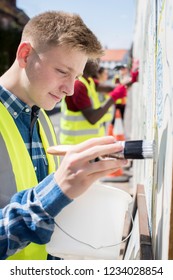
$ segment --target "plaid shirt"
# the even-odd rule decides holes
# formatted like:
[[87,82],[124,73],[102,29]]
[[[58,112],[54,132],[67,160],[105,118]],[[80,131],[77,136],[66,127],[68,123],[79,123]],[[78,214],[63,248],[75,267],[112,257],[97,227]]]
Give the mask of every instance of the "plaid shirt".
[[47,173],[47,162],[45,155],[37,129],[37,125],[35,123],[33,130],[32,136],[30,139],[31,108],[29,107],[8,91],[0,86],[0,100],[6,107],[12,116],[23,138],[29,153],[32,157],[32,159],[37,175],[39,181],[43,179],[38,185],[33,188],[22,191],[17,193],[12,197],[10,202],[7,206],[0,210],[0,259],[5,259],[9,256],[15,254],[16,251],[25,247],[31,242],[39,244],[44,244],[49,241],[53,232],[55,226],[53,217],[54,217],[67,205],[72,201],[64,194],[55,181],[53,173],[46,177]]
[[38,133],[37,124],[37,120],[34,124],[31,136],[31,116],[32,110],[30,107],[20,100],[14,95],[5,89],[0,86],[0,100],[4,105],[7,109],[13,118],[23,139],[32,160],[34,166],[38,181],[39,182],[43,179],[48,175],[48,164],[44,149],[43,148],[40,137]]

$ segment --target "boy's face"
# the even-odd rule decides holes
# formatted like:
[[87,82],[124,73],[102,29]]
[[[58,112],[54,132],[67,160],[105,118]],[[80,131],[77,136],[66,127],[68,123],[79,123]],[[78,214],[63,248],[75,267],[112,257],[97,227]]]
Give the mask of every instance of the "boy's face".
[[83,73],[83,70],[87,61],[88,57],[82,52],[62,46],[52,47],[41,53],[37,53],[34,49],[32,49],[26,60],[26,64],[23,70],[22,81],[24,92],[23,101],[30,106],[36,105],[46,110],[50,110],[55,107],[56,103],[60,102],[63,97],[67,95],[72,95],[74,92],[74,83],[76,78]]

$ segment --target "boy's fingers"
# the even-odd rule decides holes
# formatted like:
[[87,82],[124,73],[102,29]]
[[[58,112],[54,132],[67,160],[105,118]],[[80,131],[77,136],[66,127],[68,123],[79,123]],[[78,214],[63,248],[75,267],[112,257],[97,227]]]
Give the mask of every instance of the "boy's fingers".
[[105,136],[103,137],[93,138],[85,141],[79,144],[75,145],[75,152],[81,152],[89,149],[93,147],[94,149],[97,146],[111,144],[115,143],[115,138],[112,136]]
[[126,165],[128,161],[124,159],[114,159],[108,158],[95,162],[91,162],[88,166],[88,176],[90,174],[105,172],[110,173]]
[[79,144],[73,145],[62,145],[52,146],[47,149],[47,151],[49,154],[56,155],[64,155],[67,153],[65,152],[71,151],[75,153],[78,153],[87,150],[92,147],[94,147],[98,145],[104,145],[108,144],[115,143],[115,140],[113,136],[104,136],[106,137],[93,138],[85,141]]
[[114,144],[100,145],[94,146],[78,154],[78,161],[85,159],[86,162],[89,162],[98,157],[106,156],[107,155],[118,152],[122,151],[124,147],[119,143],[112,143]]

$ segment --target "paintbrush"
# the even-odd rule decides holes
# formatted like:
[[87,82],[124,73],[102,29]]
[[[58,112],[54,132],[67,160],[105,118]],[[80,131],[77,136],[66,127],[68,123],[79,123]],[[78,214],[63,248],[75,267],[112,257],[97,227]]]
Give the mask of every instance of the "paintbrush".
[[[128,159],[146,159],[153,158],[154,154],[154,150],[155,146],[154,141],[142,140],[135,140],[131,141],[119,141],[115,143],[121,144],[124,148],[121,152],[118,152],[103,156],[104,157],[100,157],[96,160],[100,160],[106,158]],[[58,145],[56,146],[55,146],[48,148],[47,152],[51,154],[54,154],[58,156],[64,156],[71,148],[72,150],[73,145]]]
[[108,157],[110,157],[122,159],[142,159],[153,158],[155,146],[154,141],[142,140],[135,140],[131,141],[121,141],[117,142],[119,143],[125,148],[120,152],[119,152],[108,155]]

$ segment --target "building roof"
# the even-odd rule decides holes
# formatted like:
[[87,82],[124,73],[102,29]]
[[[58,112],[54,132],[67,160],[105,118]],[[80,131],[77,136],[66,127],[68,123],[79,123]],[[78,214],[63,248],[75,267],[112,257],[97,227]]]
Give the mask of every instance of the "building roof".
[[123,61],[123,60],[125,56],[128,52],[130,50],[126,49],[105,49],[105,55],[101,57],[101,61],[104,62],[114,62]]

